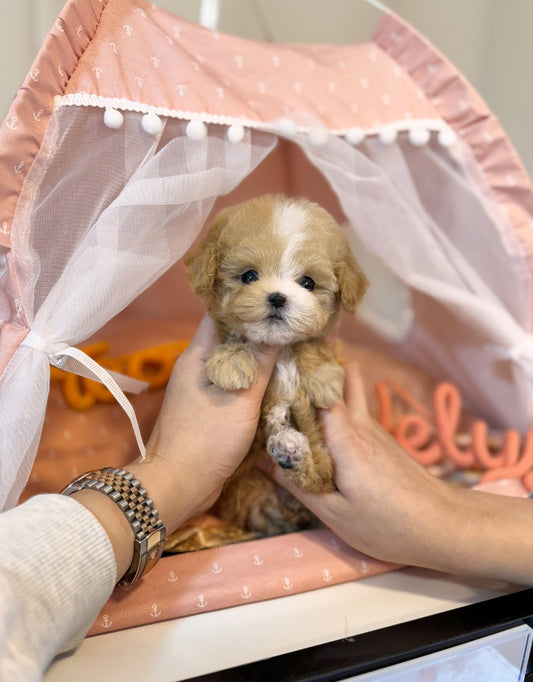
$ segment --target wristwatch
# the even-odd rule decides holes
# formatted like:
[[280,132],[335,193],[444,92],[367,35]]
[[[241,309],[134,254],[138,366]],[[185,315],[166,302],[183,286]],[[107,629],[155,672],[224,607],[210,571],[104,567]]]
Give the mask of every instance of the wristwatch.
[[126,517],[134,532],[134,549],[132,562],[129,568],[118,584],[128,586],[135,582],[155,566],[162,554],[166,532],[165,526],[146,491],[132,474],[120,468],[106,468],[88,472],[73,480],[61,493],[67,495],[83,490],[95,490],[107,496],[119,507]]

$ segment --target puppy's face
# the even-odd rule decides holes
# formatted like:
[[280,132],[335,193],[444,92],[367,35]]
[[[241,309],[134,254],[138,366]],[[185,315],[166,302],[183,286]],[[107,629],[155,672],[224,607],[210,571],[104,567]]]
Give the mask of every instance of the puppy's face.
[[341,304],[348,310],[354,310],[366,287],[366,280],[351,252],[344,234],[330,215],[318,206],[307,201],[265,196],[220,213],[206,238],[186,259],[191,286],[206,302],[210,314],[228,330],[249,341],[271,345],[281,345],[318,337],[326,331]]

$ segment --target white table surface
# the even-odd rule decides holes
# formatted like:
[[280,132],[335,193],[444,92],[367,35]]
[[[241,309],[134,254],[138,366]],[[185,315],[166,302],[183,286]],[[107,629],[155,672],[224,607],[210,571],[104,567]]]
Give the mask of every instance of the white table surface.
[[500,582],[464,579],[420,569],[410,568],[383,575],[263,602],[245,605],[87,638],[74,654],[56,660],[45,675],[45,682],[90,682],[112,680],[116,682],[172,682],[239,665],[430,615],[514,592],[525,588]]

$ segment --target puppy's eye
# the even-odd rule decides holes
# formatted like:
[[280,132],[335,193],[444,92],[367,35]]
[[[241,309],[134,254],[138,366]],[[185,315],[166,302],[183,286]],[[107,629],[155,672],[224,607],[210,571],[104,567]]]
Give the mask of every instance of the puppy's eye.
[[315,284],[314,280],[310,277],[304,276],[298,281],[299,285],[306,289],[310,291],[313,291]]
[[257,271],[253,270],[248,270],[241,275],[241,281],[245,284],[249,284],[253,282],[253,281],[257,281],[259,278]]

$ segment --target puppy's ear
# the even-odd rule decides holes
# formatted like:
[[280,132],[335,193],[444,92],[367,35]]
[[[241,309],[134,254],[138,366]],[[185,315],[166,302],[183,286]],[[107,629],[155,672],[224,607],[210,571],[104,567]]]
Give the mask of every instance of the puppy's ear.
[[196,246],[186,254],[184,260],[190,284],[193,291],[205,301],[209,300],[211,296],[217,272],[219,247],[218,243],[220,234],[227,221],[229,210],[227,209],[217,215],[205,238]]
[[352,253],[348,243],[346,243],[343,257],[338,261],[336,269],[336,274],[339,286],[340,299],[343,307],[347,312],[353,313],[365,293],[368,286],[368,281],[366,277]]

